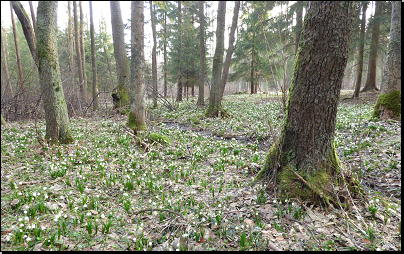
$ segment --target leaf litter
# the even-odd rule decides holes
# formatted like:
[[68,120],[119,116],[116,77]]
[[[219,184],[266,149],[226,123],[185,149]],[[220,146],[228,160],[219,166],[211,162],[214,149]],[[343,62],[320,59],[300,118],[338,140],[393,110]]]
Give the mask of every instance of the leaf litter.
[[[232,250],[401,250],[401,235],[397,232],[398,222],[401,218],[401,121],[370,121],[375,96],[367,96],[365,101],[341,100],[336,125],[336,144],[338,155],[345,164],[358,174],[370,200],[366,207],[357,206],[350,210],[326,210],[298,200],[276,200],[264,183],[248,186],[262,166],[267,152],[274,139],[281,122],[281,107],[277,100],[263,95],[230,95],[222,103],[232,117],[225,119],[205,118],[202,110],[195,107],[193,101],[180,103],[177,111],[168,111],[162,107],[149,111],[148,131],[135,138],[127,128],[125,116],[78,118],[71,119],[71,126],[76,140],[74,144],[42,147],[37,140],[33,122],[12,123],[2,126],[1,159],[2,250]],[[148,137],[152,133],[168,136],[169,144],[162,144]],[[41,134],[45,133],[45,122],[38,124]]]

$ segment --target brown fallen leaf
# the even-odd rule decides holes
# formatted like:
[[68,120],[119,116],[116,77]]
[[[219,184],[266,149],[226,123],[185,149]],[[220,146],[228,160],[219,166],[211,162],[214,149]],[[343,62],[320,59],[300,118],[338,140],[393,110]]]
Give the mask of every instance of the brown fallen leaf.
[[198,242],[198,243],[202,243],[206,242],[206,239],[202,237],[201,237]]
[[281,236],[279,236],[275,238],[277,239],[275,240],[280,241],[284,241],[284,238]]
[[367,239],[362,239],[362,242],[367,244],[371,244],[371,242]]

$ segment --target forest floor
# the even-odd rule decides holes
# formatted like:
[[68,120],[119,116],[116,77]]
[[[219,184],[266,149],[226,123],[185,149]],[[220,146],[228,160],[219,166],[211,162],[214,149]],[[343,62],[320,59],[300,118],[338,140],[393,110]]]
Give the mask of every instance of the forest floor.
[[[397,231],[401,217],[401,121],[370,121],[377,93],[368,93],[357,99],[348,99],[351,93],[343,93],[338,110],[335,141],[338,155],[343,163],[358,176],[369,201],[366,205],[351,199],[356,205],[346,210],[340,208],[330,209],[293,199],[281,200],[274,198],[273,191],[263,183],[249,185],[263,164],[266,153],[278,134],[283,117],[279,99],[261,95],[230,95],[224,97],[223,105],[232,117],[224,119],[204,117],[204,111],[195,107],[196,98],[180,103],[178,109],[171,111],[162,106],[148,111],[148,130],[137,137],[125,127],[127,116],[116,114],[106,117],[71,118],[71,126],[75,140],[74,144],[57,146],[41,145],[38,140],[34,121],[8,123],[1,127],[1,250],[246,250],[401,250],[401,234]],[[45,135],[45,121],[36,123],[41,134]]]

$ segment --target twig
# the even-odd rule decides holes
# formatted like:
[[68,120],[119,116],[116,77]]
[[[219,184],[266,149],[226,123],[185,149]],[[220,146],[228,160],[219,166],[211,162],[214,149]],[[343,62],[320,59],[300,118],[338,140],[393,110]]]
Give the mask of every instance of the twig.
[[137,214],[149,211],[159,211],[172,213],[177,215],[184,219],[185,219],[185,217],[179,213],[168,209],[164,209],[152,208],[145,208],[147,209],[143,209],[133,214],[136,215],[137,215]]

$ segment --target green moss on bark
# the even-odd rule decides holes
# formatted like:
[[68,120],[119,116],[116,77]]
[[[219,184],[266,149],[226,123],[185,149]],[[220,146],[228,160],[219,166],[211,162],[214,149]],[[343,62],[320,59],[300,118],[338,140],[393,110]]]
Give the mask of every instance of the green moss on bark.
[[380,114],[382,113],[382,109],[390,110],[392,113],[394,118],[395,117],[400,117],[401,115],[401,91],[399,91],[395,90],[390,93],[386,94],[379,94],[378,99],[374,108],[373,117],[376,118],[380,118]]
[[130,128],[136,133],[139,131],[147,129],[146,128],[146,124],[142,123],[138,121],[136,115],[131,112],[129,114],[127,125]]

